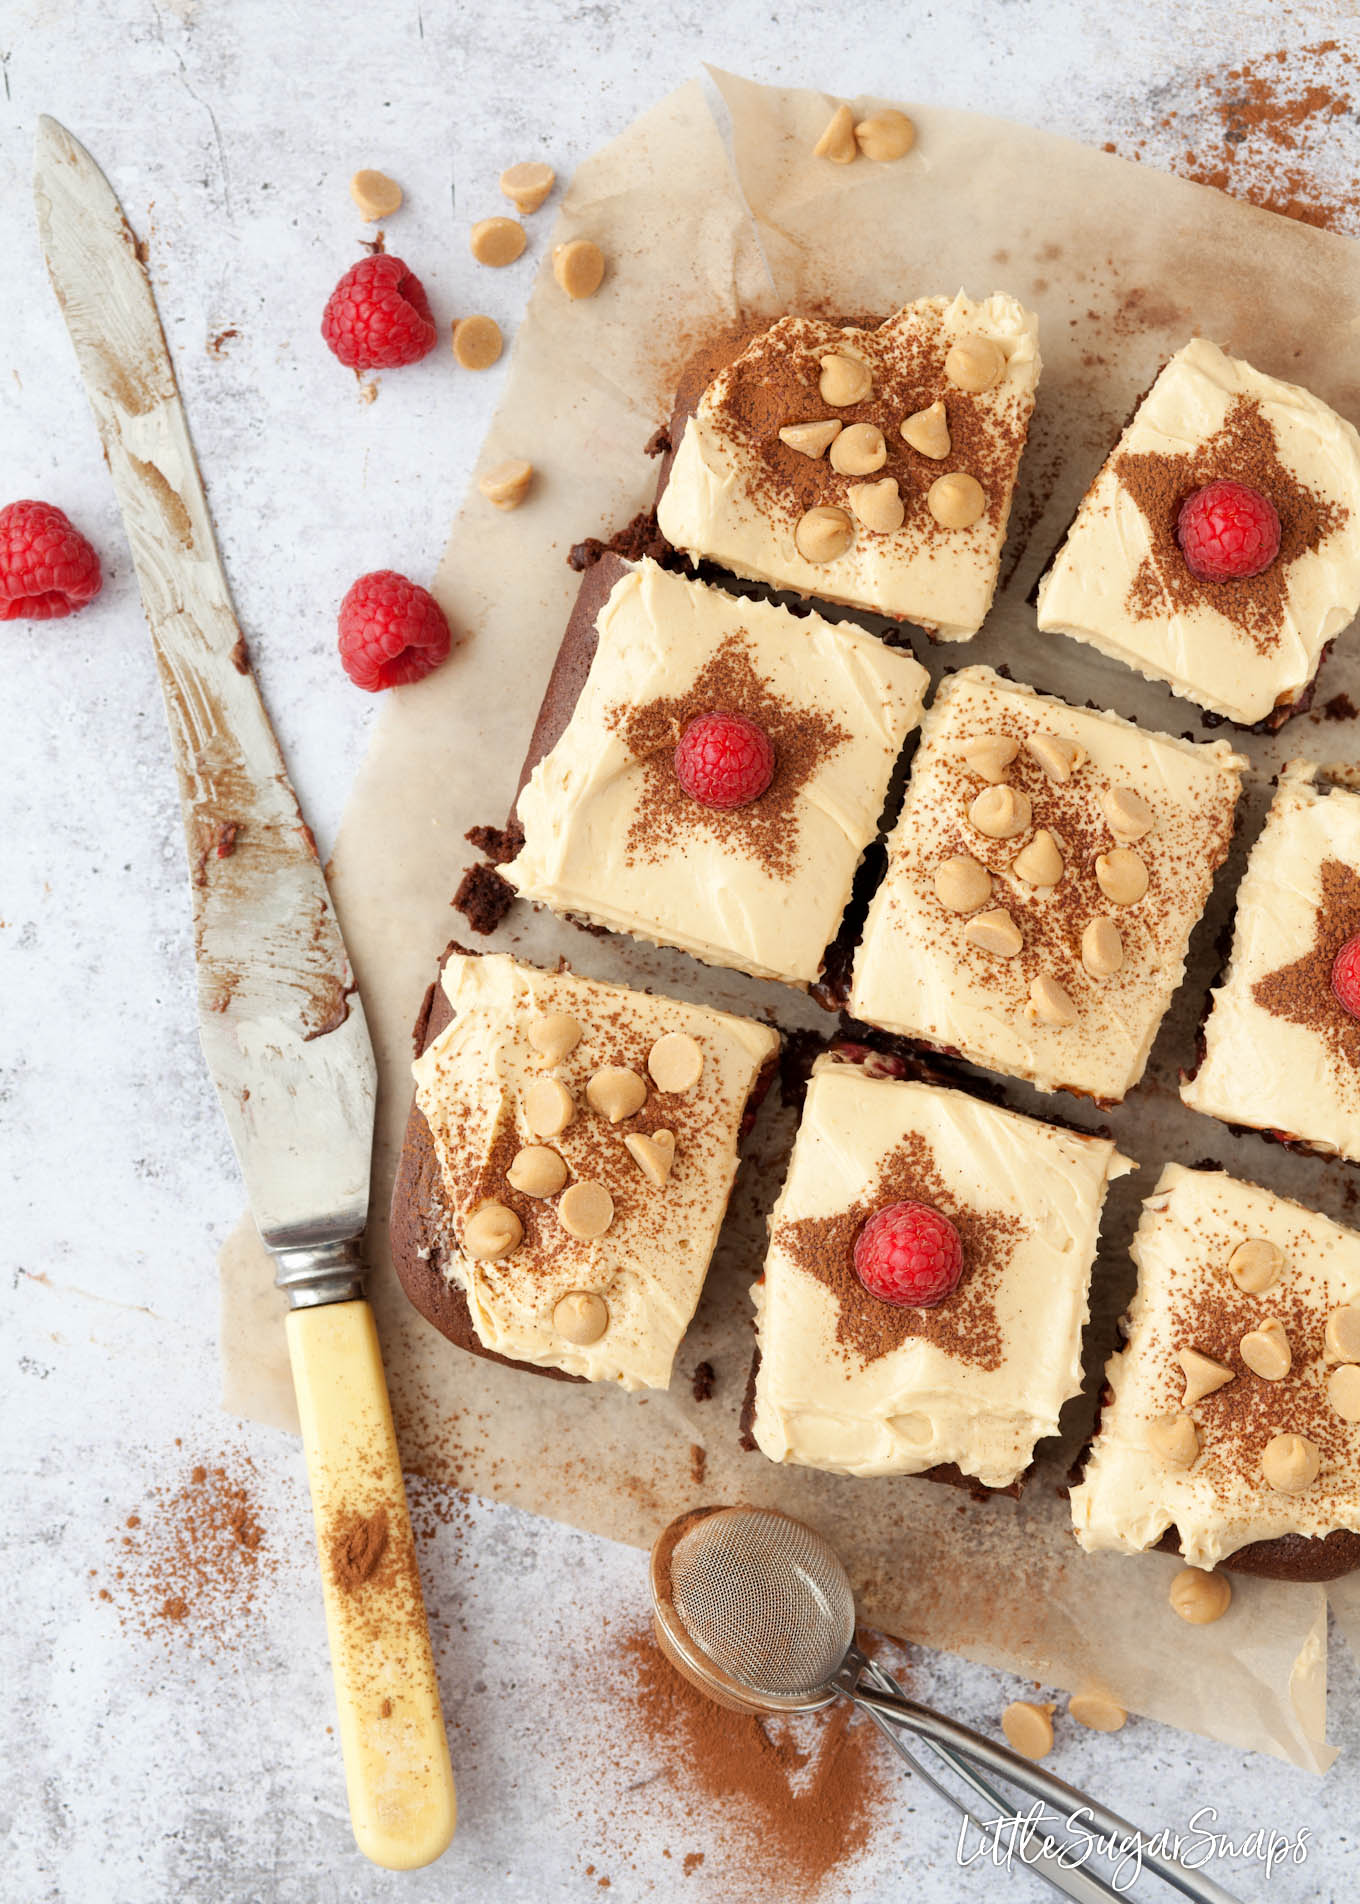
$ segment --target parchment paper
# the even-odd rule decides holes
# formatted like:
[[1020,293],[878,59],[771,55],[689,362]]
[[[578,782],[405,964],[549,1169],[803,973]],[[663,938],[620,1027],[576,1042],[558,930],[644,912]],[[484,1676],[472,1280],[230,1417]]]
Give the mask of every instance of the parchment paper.
[[[469,858],[465,828],[502,820],[576,583],[563,560],[572,541],[617,528],[650,500],[655,474],[641,447],[667,411],[676,370],[697,336],[742,311],[883,311],[923,294],[1009,290],[1040,311],[1044,373],[994,613],[972,645],[917,651],[930,667],[987,661],[1079,703],[1089,698],[1156,728],[1206,737],[1195,709],[1081,646],[1038,634],[1025,597],[1125,416],[1167,354],[1197,330],[1360,415],[1360,248],[1066,140],[974,115],[912,106],[920,143],[905,162],[835,167],[809,156],[833,102],[715,74],[682,87],[580,167],[564,198],[553,240],[590,235],[607,251],[610,275],[595,300],[567,305],[544,266],[519,333],[483,463],[528,456],[539,472],[530,502],[504,517],[470,493],[434,585],[465,642],[424,684],[389,696],[351,800],[333,863],[333,888],[374,1031],[382,1082],[371,1245],[372,1279],[404,1454],[412,1469],[642,1547],[685,1506],[737,1498],[773,1503],[820,1525],[847,1560],[867,1619],[892,1633],[1025,1673],[1051,1687],[1106,1690],[1132,1710],[1322,1771],[1334,1755],[1324,1741],[1326,1597],[1321,1588],[1238,1580],[1231,1615],[1209,1629],[1185,1627],[1166,1606],[1174,1557],[1085,1556],[1071,1539],[1060,1477],[1093,1418],[1089,1396],[1068,1408],[1065,1434],[1022,1500],[976,1503],[921,1480],[859,1481],[778,1467],[737,1447],[737,1417],[752,1346],[748,1290],[793,1127],[789,1112],[770,1105],[759,1123],[705,1297],[666,1396],[559,1385],[460,1354],[409,1309],[390,1270],[385,1209],[409,1099],[410,1024],[440,948],[461,923],[448,901]],[[1091,1372],[1107,1354],[1132,1279],[1126,1244],[1162,1161],[1212,1159],[1347,1220],[1355,1175],[1230,1132],[1182,1108],[1174,1088],[1214,964],[1212,946],[1279,761],[1293,754],[1360,759],[1355,726],[1299,717],[1283,740],[1246,740],[1254,765],[1248,820],[1142,1088],[1108,1122],[1143,1169],[1111,1193],[1096,1284]],[[545,963],[565,954],[577,969],[831,1030],[831,1021],[794,993],[620,940],[603,940],[519,906],[492,943]],[[224,1403],[239,1413],[292,1426],[293,1402],[271,1273],[247,1222],[222,1257]],[[1360,660],[1344,642],[1326,670],[1323,694],[1360,693]],[[1012,1103],[1094,1124],[1075,1100],[1054,1101],[1014,1086]],[[696,1404],[688,1377],[702,1358],[718,1372],[713,1399]],[[1348,1633],[1360,1627],[1360,1592],[1337,1596]]]

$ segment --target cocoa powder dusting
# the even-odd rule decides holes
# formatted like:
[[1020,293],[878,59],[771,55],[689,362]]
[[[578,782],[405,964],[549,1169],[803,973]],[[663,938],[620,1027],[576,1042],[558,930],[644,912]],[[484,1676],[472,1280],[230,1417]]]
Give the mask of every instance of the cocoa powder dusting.
[[331,1564],[337,1584],[347,1593],[354,1592],[373,1577],[383,1558],[388,1544],[389,1522],[387,1508],[380,1507],[366,1516],[346,1515],[332,1534],[329,1544]]
[[1360,1074],[1360,1023],[1340,1005],[1331,983],[1332,969],[1339,949],[1360,927],[1360,875],[1339,860],[1326,860],[1321,867],[1321,900],[1315,916],[1314,943],[1302,958],[1258,980],[1251,989],[1254,1001],[1271,1014],[1320,1034],[1330,1050],[1336,1082],[1353,1086]]

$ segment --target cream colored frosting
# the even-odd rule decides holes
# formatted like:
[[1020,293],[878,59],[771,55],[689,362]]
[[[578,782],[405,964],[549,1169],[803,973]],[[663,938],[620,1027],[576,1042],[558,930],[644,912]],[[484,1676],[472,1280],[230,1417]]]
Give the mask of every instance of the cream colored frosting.
[[[672,545],[719,563],[737,574],[917,623],[948,640],[968,639],[978,630],[992,602],[1013,487],[1041,369],[1036,316],[1004,293],[975,302],[960,291],[954,298],[932,297],[903,307],[876,330],[842,328],[807,317],[785,316],[768,332],[807,373],[803,413],[781,419],[788,424],[838,415],[819,395],[820,356],[840,352],[920,383],[912,368],[925,348],[941,357],[955,338],[984,337],[999,345],[1007,362],[998,384],[981,394],[958,390],[938,372],[920,396],[920,407],[942,398],[949,417],[967,409],[982,422],[988,449],[975,473],[1001,495],[1001,506],[969,528],[946,530],[935,523],[926,506],[926,493],[937,476],[968,464],[957,457],[934,463],[908,449],[898,431],[903,416],[883,418],[889,461],[871,480],[895,477],[908,512],[902,529],[880,534],[858,526],[850,549],[829,563],[809,563],[795,547],[794,531],[801,509],[792,499],[781,508],[756,453],[722,424],[721,405],[743,360],[719,373],[688,420],[658,508],[658,525]],[[837,479],[825,501],[848,509],[845,488],[860,477]]]
[[[1360,603],[1360,434],[1312,393],[1263,374],[1198,337],[1169,360],[1093,483],[1038,593],[1038,627],[1072,636],[1234,721],[1252,725],[1296,700],[1316,671],[1325,644],[1351,622]],[[1114,468],[1121,453],[1180,455],[1194,450],[1217,432],[1235,398],[1255,400],[1273,430],[1281,462],[1308,490],[1345,511],[1345,520],[1288,566],[1283,620],[1277,638],[1265,649],[1213,604],[1211,583],[1202,602],[1186,609],[1167,600],[1161,613],[1135,615],[1129,608],[1130,590],[1152,547],[1147,520]]]
[[1323,1150],[1360,1160],[1360,1082],[1352,1065],[1334,1049],[1321,1029],[1277,1015],[1253,997],[1254,986],[1315,950],[1324,861],[1339,861],[1360,875],[1360,795],[1338,789],[1326,794],[1314,784],[1317,767],[1302,760],[1289,762],[1238,892],[1232,953],[1207,1021],[1205,1055],[1195,1075],[1181,1084],[1181,1097],[1191,1108],[1226,1121],[1279,1132]]
[[[769,1459],[859,1475],[901,1475],[952,1462],[990,1487],[1007,1487],[1029,1467],[1037,1440],[1056,1431],[1061,1405],[1081,1388],[1081,1340],[1106,1184],[1134,1167],[1107,1139],[1078,1136],[941,1087],[867,1077],[858,1067],[821,1060],[814,1070],[788,1175],[771,1220],[771,1242],[763,1279],[754,1288],[761,1357],[756,1384],[754,1438]],[[786,1226],[798,1221],[839,1215],[871,1195],[883,1166],[912,1134],[924,1139],[938,1174],[959,1206],[1010,1218],[1015,1234],[994,1299],[1004,1349],[998,1365],[988,1369],[918,1336],[868,1362],[837,1341],[838,1301],[829,1288],[798,1261]]]
[[[1251,1542],[1293,1534],[1318,1537],[1340,1528],[1360,1530],[1360,1425],[1344,1422],[1326,1402],[1323,1332],[1329,1311],[1360,1298],[1360,1235],[1290,1201],[1215,1171],[1191,1170],[1168,1164],[1145,1207],[1131,1252],[1139,1270],[1138,1290],[1126,1321],[1127,1344],[1106,1366],[1111,1391],[1082,1481],[1070,1494],[1076,1537],[1087,1550],[1142,1551],[1175,1526],[1186,1561],[1207,1568]],[[1233,1370],[1233,1380],[1192,1405],[1201,1451],[1189,1469],[1165,1467],[1148,1448],[1148,1424],[1180,1410],[1186,1382],[1176,1352],[1189,1347],[1213,1354],[1206,1340],[1187,1342],[1187,1320],[1206,1299],[1232,1319],[1230,1334],[1275,1314],[1287,1318],[1293,1363],[1285,1379],[1271,1382],[1251,1372],[1230,1343],[1213,1357]],[[1322,1443],[1321,1474],[1305,1492],[1289,1495],[1267,1485],[1260,1471],[1260,1446],[1270,1435],[1299,1432]],[[1227,1261],[1238,1244],[1251,1238],[1274,1242],[1287,1259],[1278,1283],[1257,1295],[1243,1296],[1228,1276]]]
[[[737,1168],[737,1138],[748,1097],[761,1068],[779,1049],[777,1033],[741,1017],[560,972],[544,973],[503,955],[449,956],[441,979],[454,1019],[413,1066],[417,1102],[430,1128],[440,1168],[446,1275],[464,1291],[480,1343],[502,1356],[629,1388],[666,1388],[676,1351],[696,1307]],[[602,1182],[614,1200],[614,1221],[598,1240],[577,1239],[557,1221],[557,1199],[535,1200],[513,1191],[503,1174],[519,1147],[547,1144],[567,1163],[571,1181]],[[488,1200],[501,1202],[520,1216],[525,1234],[517,1249],[499,1261],[473,1260],[460,1245],[466,1219]],[[673,1031],[694,1039],[704,1055],[700,1081],[684,1093],[661,1092],[648,1074],[647,1055],[658,1039]],[[604,1064],[632,1068],[647,1084],[647,1102],[617,1126],[587,1104],[585,1085]],[[609,1325],[597,1343],[577,1347],[560,1336],[552,1319],[559,1299],[573,1289],[597,1293],[608,1303]],[[561,1080],[576,1100],[575,1118],[559,1136],[534,1137],[525,1118],[525,1091],[543,1076]],[[675,1134],[674,1163],[667,1183],[654,1187],[625,1148],[625,1136],[661,1128]],[[581,1040],[565,1059],[550,1065],[526,1036],[534,1019],[554,1013],[569,1013],[583,1027]]]
[[[901,817],[889,840],[889,869],[872,902],[854,969],[850,1010],[869,1023],[952,1049],[982,1065],[1031,1080],[1044,1090],[1066,1089],[1105,1101],[1119,1101],[1141,1077],[1154,1036],[1184,970],[1185,948],[1228,847],[1244,759],[1223,742],[1200,745],[1145,731],[1109,713],[1075,708],[977,667],[944,679],[925,720]],[[1019,956],[1001,959],[967,940],[968,918],[946,909],[935,893],[934,874],[941,862],[960,853],[976,858],[991,871],[993,892],[985,907],[1006,910],[1025,937]],[[1003,783],[1029,795],[1031,824],[1011,839],[988,839],[969,821],[970,804],[989,785],[963,757],[971,741],[998,734],[1022,743]],[[1148,890],[1135,905],[1109,903],[1097,883],[1094,860],[1121,846],[1106,820],[1101,796],[1122,787],[1139,794],[1153,812],[1152,830],[1130,845],[1148,869]],[[1056,887],[1032,887],[1015,874],[1011,865],[1041,828],[1057,833],[1066,867]],[[1123,966],[1113,977],[1095,978],[1086,971],[1080,952],[1083,927],[1095,917],[1113,920],[1123,943]],[[1055,786],[1022,745],[1039,733],[1076,743],[1082,755],[1067,786]],[[1069,993],[1077,1015],[1069,1026],[1030,1021],[1030,985],[1044,975]]]
[[[759,976],[806,984],[817,976],[826,946],[835,937],[863,849],[875,836],[893,765],[920,713],[927,676],[917,662],[854,627],[732,596],[643,562],[617,582],[597,619],[598,647],[585,685],[562,737],[535,769],[517,804],[525,845],[504,875],[525,898]],[[617,715],[685,695],[719,653],[734,643],[770,693],[792,712],[833,719],[845,738],[822,751],[782,830],[782,845],[793,864],[772,868],[749,839],[741,813],[728,825],[687,824],[672,838],[656,825],[648,807],[649,764],[629,749]],[[746,811],[759,823],[760,802]]]

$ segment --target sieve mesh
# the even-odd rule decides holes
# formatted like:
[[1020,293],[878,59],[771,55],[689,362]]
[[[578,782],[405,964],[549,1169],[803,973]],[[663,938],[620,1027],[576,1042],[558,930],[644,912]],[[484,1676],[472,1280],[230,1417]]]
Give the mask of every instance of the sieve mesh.
[[727,1508],[707,1516],[677,1542],[670,1559],[670,1597],[683,1626],[701,1650],[725,1673],[759,1693],[794,1698],[823,1688],[841,1664],[854,1636],[854,1602],[849,1580],[834,1550],[813,1530],[780,1514],[752,1508]]

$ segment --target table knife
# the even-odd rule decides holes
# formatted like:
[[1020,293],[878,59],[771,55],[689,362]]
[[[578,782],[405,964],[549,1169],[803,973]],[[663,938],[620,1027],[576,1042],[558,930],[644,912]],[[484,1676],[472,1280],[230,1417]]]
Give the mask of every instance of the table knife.
[[377,1073],[364,1013],[318,857],[257,688],[226,580],[158,312],[136,241],[114,192],[85,149],[53,118],[41,118],[36,141],[35,199],[42,246],[101,437],[137,573],[168,714],[190,861],[201,1038],[258,1226],[289,1304],[285,1322],[310,1484],[351,1816],[358,1847],[379,1866],[410,1869],[437,1859],[452,1837],[456,1812],[452,1774],[380,1348],[363,1287],[362,1239],[368,1203]]

